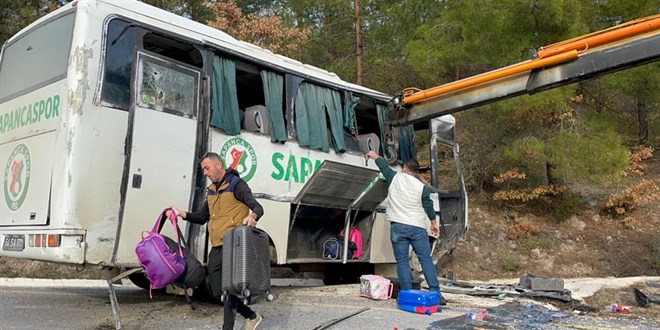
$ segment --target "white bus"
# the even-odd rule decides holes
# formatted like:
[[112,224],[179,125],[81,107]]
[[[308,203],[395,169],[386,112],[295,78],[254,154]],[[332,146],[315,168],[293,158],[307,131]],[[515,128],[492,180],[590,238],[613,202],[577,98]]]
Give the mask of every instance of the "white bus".
[[[337,280],[336,276],[366,272],[386,272],[394,263],[389,236],[389,223],[384,220],[386,189],[373,162],[365,162],[364,152],[372,149],[385,154],[391,164],[415,156],[414,131],[434,128],[430,171],[438,177],[437,142],[450,148],[448,154],[458,162],[458,148],[453,142],[453,118],[434,120],[417,126],[395,127],[389,124],[386,104],[391,96],[343,81],[336,75],[248,44],[210,27],[136,1],[77,0],[25,27],[3,45],[0,63],[0,163],[3,173],[0,212],[0,256],[100,267],[113,271],[139,267],[133,250],[143,231],[150,229],[159,213],[169,204],[195,211],[203,204],[207,183],[199,168],[199,158],[209,150],[220,154],[226,165],[236,169],[248,183],[266,212],[258,225],[270,236],[273,265],[287,265],[298,271],[325,271],[328,281]],[[454,190],[436,190],[443,228],[440,243],[449,254],[467,228],[467,202],[460,172]],[[365,253],[358,259],[325,260],[322,256],[322,243],[352,225],[362,231]],[[205,226],[180,222],[195,254],[205,263],[208,244]],[[135,283],[145,288],[144,278],[130,277]]]

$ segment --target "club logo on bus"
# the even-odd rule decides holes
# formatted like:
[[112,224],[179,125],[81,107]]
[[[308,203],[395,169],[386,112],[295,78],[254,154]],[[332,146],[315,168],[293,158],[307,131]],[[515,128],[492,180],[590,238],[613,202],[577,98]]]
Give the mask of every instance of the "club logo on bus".
[[224,161],[225,165],[237,171],[242,179],[247,182],[254,176],[257,166],[257,159],[255,151],[251,145],[245,140],[241,138],[231,138],[221,147],[220,156]]
[[27,195],[30,181],[31,165],[29,149],[25,144],[20,144],[15,147],[9,156],[7,164],[5,168],[3,184],[5,200],[10,210],[15,211],[21,207]]

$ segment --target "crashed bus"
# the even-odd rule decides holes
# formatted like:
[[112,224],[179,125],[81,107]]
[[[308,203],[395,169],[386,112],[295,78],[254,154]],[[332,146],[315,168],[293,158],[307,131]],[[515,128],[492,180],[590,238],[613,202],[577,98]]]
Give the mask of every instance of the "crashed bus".
[[[455,140],[453,116],[444,116],[409,125],[391,125],[387,103],[391,96],[341,80],[337,75],[261,49],[210,27],[136,1],[76,0],[29,25],[4,43],[0,60],[0,164],[3,170],[3,196],[0,205],[0,256],[107,269],[112,274],[139,268],[134,250],[143,230],[148,230],[159,213],[170,204],[196,211],[204,203],[207,181],[199,167],[199,158],[213,150],[248,183],[266,213],[257,225],[269,235],[272,265],[289,266],[295,271],[323,272],[328,283],[364,273],[395,273],[388,224],[385,218],[387,187],[373,162],[366,162],[364,154],[373,149],[395,167],[416,156],[415,135],[422,130],[428,138],[429,157],[425,169],[430,174],[435,206],[441,221],[441,237],[429,237],[442,256],[450,254],[467,228],[467,202]],[[345,250],[340,259],[328,260],[322,257],[322,243],[355,226],[363,234],[363,254],[357,259],[349,259]],[[206,227],[182,221],[185,236],[198,258],[205,263],[209,247]],[[443,189],[438,183],[440,153],[451,159],[453,189]],[[149,287],[141,273],[128,275],[137,286]]]

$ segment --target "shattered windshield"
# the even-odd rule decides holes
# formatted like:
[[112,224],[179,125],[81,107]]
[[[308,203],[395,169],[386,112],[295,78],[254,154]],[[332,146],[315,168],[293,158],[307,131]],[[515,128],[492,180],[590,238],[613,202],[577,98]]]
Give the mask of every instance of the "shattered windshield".
[[141,74],[138,93],[140,105],[151,108],[172,110],[183,113],[187,115],[194,115],[195,111],[196,93],[196,77],[189,73],[183,72],[155,63],[142,60],[141,63]]

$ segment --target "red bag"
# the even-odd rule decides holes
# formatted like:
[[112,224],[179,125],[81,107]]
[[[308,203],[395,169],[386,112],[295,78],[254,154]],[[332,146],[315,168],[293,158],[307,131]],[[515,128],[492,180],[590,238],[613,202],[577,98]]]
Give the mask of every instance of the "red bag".
[[[353,242],[356,246],[356,250],[354,251],[353,252],[352,259],[359,259],[362,255],[363,251],[362,240],[362,235],[361,231],[354,227],[351,227],[351,228],[349,232],[349,241]],[[344,233],[343,229],[340,233],[340,237],[343,237]]]

